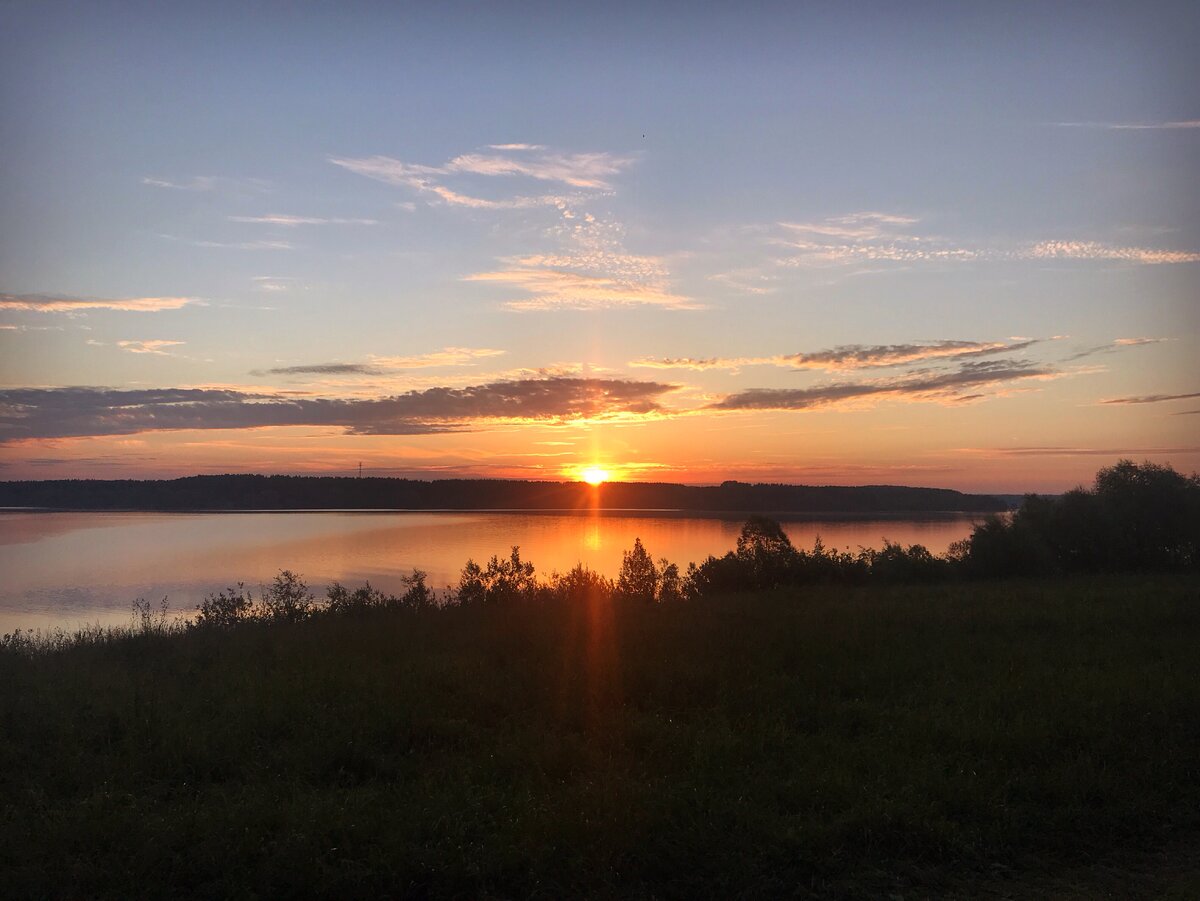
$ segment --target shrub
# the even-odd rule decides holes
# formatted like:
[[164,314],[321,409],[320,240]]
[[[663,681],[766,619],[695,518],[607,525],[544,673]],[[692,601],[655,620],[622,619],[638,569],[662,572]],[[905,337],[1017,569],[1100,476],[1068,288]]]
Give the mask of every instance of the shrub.
[[215,594],[208,595],[203,603],[197,606],[196,626],[201,627],[227,628],[253,618],[255,611],[251,592],[245,590],[244,583],[239,582],[237,586]]
[[535,600],[539,590],[532,563],[520,560],[519,547],[513,545],[509,558],[502,560],[494,555],[484,569],[469,559],[461,574],[458,587],[453,594],[454,600],[461,605],[488,604],[500,604]]
[[149,601],[141,598],[136,599],[132,605],[132,631],[141,634],[165,634],[171,630],[171,625],[168,613],[169,607],[168,598],[164,596],[159,603],[156,609],[152,607]]
[[552,573],[549,584],[544,588],[544,595],[548,600],[569,603],[591,602],[611,599],[615,589],[613,581],[581,564],[577,565],[564,575]]
[[348,614],[381,608],[397,602],[396,598],[371,587],[369,582],[352,591],[336,581],[327,589],[327,611],[336,614]]
[[402,577],[401,581],[406,587],[406,592],[398,599],[390,598],[401,606],[413,610],[424,610],[436,607],[436,601],[434,593],[426,584],[427,574],[419,569],[414,568],[411,575]]
[[306,618],[313,612],[315,599],[307,585],[299,575],[289,570],[282,570],[274,579],[271,585],[262,593],[262,605],[264,618],[276,621],[297,622]]

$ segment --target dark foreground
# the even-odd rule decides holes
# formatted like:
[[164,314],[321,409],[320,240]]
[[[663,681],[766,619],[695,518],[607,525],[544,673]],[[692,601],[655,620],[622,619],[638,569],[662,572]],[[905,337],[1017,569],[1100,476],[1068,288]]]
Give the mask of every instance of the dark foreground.
[[0,652],[0,865],[6,897],[156,897],[303,898],[652,896],[657,897],[1197,897],[1200,887],[1200,592],[1194,576],[818,590],[634,608],[400,610],[89,643],[31,657]]

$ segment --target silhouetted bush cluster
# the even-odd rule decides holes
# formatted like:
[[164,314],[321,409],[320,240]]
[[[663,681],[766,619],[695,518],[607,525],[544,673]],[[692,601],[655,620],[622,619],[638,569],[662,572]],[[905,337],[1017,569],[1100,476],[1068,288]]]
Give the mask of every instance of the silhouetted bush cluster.
[[1019,509],[1006,519],[992,517],[976,527],[971,537],[951,551],[965,574],[982,577],[1026,575],[1168,571],[1195,571],[1200,568],[1200,476],[1184,476],[1170,467],[1124,460],[1097,473],[1092,490],[1079,488],[1055,498],[1027,496]]
[[695,598],[744,590],[759,590],[791,586],[821,584],[862,584],[874,581],[894,583],[935,581],[948,578],[956,568],[949,558],[935,556],[922,545],[903,546],[889,542],[881,549],[862,548],[856,553],[826,548],[818,537],[810,551],[795,548],[779,523],[764,517],[752,517],[741,530],[736,549],[719,558],[711,556],[699,565],[690,564],[683,585],[684,596]]
[[[434,592],[426,585],[426,573],[414,569],[412,576],[402,577],[407,590],[400,596],[385,594],[367,584],[353,591],[335,581],[327,590],[327,600],[322,604],[299,575],[288,570],[281,571],[257,597],[242,584],[208,596],[203,603],[197,606],[194,626],[198,628],[226,628],[248,622],[292,623],[301,621],[319,613],[351,614],[380,609],[422,610],[436,606]],[[134,603],[134,632],[147,632],[146,615],[142,611],[143,600]]]

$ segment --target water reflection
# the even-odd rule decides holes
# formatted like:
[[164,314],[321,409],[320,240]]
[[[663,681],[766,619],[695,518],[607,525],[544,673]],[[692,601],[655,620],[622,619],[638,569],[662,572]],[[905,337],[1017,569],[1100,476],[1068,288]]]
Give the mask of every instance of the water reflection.
[[[243,580],[253,586],[268,582],[281,567],[296,570],[319,589],[335,579],[356,585],[367,579],[386,592],[402,592],[400,578],[416,567],[427,571],[434,587],[453,583],[467,558],[482,562],[516,544],[541,574],[568,570],[578,562],[609,575],[616,575],[623,554],[638,536],[655,559],[665,557],[681,565],[732,549],[743,520],[739,518],[705,518],[660,512],[621,513],[592,511],[558,513],[450,513],[344,512],[175,514],[161,513],[0,513],[0,632],[17,627],[127,621],[131,601],[138,596],[156,600],[167,594],[174,610],[190,610],[207,594]],[[783,525],[797,547],[810,547],[818,534],[830,548],[879,547],[885,540],[924,544],[936,553],[967,534],[978,517],[952,514],[919,518],[786,518]]]

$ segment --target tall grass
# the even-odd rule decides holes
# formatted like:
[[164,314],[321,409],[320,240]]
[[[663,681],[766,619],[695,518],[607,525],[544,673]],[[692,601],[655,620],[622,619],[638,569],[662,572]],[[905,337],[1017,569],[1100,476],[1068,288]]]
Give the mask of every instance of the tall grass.
[[588,588],[569,604],[472,604],[445,609],[364,603],[349,615],[259,619],[231,628],[141,628],[55,641],[48,654],[0,648],[0,864],[6,897],[603,897],[976,895],[987,889],[1019,894],[1049,874],[1164,846],[1200,831],[1200,598],[1192,576],[1166,576],[926,585],[826,586],[715,596],[678,604],[614,603]]

